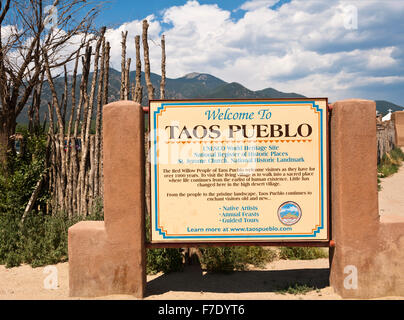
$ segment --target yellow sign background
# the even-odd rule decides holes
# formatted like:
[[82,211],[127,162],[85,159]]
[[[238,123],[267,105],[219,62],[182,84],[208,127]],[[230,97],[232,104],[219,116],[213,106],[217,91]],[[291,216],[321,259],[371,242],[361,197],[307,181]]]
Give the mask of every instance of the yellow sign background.
[[[327,140],[327,99],[285,100],[250,100],[150,101],[151,216],[151,242],[288,241],[328,240],[328,212],[327,203],[328,187]],[[286,224],[279,216],[281,205],[288,202],[295,203],[300,210],[298,221],[291,225]],[[298,126],[307,123],[313,130],[308,137],[307,125],[302,127],[302,136],[294,135]],[[270,125],[281,125],[281,129],[269,135]],[[285,137],[286,124],[288,124],[289,137]],[[258,134],[258,124],[262,130]],[[277,138],[280,132],[284,134]],[[213,120],[213,111],[216,116]]]

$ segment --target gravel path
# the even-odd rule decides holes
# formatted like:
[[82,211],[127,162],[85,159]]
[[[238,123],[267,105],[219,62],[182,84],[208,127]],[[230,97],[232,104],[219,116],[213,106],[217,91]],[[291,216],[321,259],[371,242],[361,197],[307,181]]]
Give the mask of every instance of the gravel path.
[[404,221],[404,163],[399,169],[399,171],[391,176],[381,179],[381,191],[379,191],[379,213],[381,217],[381,221],[385,222]]

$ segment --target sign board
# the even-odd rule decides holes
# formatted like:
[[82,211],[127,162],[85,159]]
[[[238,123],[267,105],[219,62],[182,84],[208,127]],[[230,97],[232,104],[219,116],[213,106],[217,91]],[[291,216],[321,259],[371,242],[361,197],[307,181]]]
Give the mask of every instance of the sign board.
[[327,98],[315,99],[243,100],[155,100],[150,102],[150,112],[151,208],[151,235],[153,243],[198,242],[236,242],[325,241],[329,239],[328,193],[328,107]]

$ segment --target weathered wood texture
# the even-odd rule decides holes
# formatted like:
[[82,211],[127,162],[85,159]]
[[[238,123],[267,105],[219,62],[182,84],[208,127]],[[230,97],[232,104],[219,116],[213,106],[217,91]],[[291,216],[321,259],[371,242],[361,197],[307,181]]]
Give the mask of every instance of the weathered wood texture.
[[385,121],[381,121],[381,119],[377,118],[376,126],[377,128],[376,134],[377,140],[377,158],[379,163],[383,156],[385,154],[391,151],[396,145],[396,136],[394,122],[393,120]]

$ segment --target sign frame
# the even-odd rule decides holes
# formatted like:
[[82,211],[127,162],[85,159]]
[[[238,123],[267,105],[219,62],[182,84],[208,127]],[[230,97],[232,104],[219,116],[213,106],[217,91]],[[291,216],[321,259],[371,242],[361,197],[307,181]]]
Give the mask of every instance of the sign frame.
[[[275,102],[314,101],[324,100],[326,107],[325,118],[325,155],[325,162],[327,165],[326,175],[327,191],[324,196],[325,198],[324,208],[327,221],[326,239],[313,239],[307,240],[303,239],[289,240],[279,240],[255,239],[251,240],[245,239],[239,241],[230,239],[216,240],[209,241],[203,240],[194,240],[190,241],[184,240],[164,241],[154,240],[152,236],[152,196],[149,200],[150,209],[149,216],[150,226],[146,232],[148,232],[150,241],[145,243],[147,248],[171,248],[194,247],[240,246],[266,246],[313,247],[334,247],[335,243],[331,238],[331,222],[332,224],[330,203],[331,195],[331,178],[330,143],[330,125],[331,109],[328,103],[328,98],[306,98],[252,99],[221,99],[217,98],[211,99],[154,99],[149,101],[148,110],[149,115],[148,120],[148,129],[149,137],[152,129],[150,116],[151,110],[151,103],[155,102],[186,103],[204,102],[206,103],[225,102],[229,103],[234,102]],[[149,180],[149,188],[150,196],[152,193],[152,170],[151,165],[148,166]],[[151,143],[151,138],[148,142],[150,153]]]

